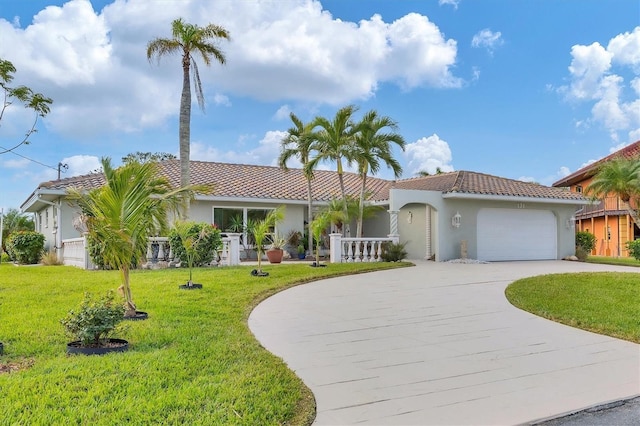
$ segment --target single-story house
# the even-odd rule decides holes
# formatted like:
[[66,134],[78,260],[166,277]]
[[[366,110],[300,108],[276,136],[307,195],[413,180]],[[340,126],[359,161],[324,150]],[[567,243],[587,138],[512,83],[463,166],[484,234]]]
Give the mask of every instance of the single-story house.
[[[384,207],[378,215],[364,221],[364,237],[379,237],[396,236],[406,247],[410,259],[430,259],[441,261],[464,257],[489,261],[559,259],[575,253],[574,213],[588,202],[580,193],[468,171],[457,171],[442,174],[391,181],[372,177],[367,179],[368,202]],[[275,231],[284,236],[291,230],[302,231],[307,220],[307,184],[301,169],[282,170],[278,167],[191,161],[191,181],[196,184],[214,184],[213,193],[206,195],[197,195],[191,205],[190,220],[212,222],[224,231],[231,217],[241,215],[244,219],[263,216],[266,210],[285,205],[285,218]],[[81,236],[75,225],[80,212],[65,201],[67,188],[91,189],[103,184],[103,174],[96,173],[41,183],[22,205],[20,210],[35,214],[36,230],[45,234],[48,248],[60,248],[63,240]],[[340,196],[338,176],[335,171],[315,170],[312,184],[313,204],[317,208]],[[178,159],[161,162],[158,169],[176,187],[179,183],[180,169]],[[345,192],[355,196],[359,194],[360,180],[356,173],[344,173]]]

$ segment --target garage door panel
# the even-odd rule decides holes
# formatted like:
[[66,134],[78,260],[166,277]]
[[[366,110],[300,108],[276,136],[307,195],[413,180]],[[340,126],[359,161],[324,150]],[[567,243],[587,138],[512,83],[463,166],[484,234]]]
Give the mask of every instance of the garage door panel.
[[557,227],[555,215],[551,211],[545,210],[496,209],[481,209],[478,214],[477,229],[478,259],[489,261],[524,260],[545,260],[557,258]]

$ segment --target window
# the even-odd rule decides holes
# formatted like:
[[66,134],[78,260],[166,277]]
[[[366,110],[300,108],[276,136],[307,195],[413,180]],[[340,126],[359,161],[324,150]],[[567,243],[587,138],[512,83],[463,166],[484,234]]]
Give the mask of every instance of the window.
[[582,193],[583,191],[583,189],[581,185],[576,185],[576,187],[575,188],[577,193]]
[[[245,226],[247,222],[251,223],[257,221],[265,219],[266,215],[273,209],[262,209],[235,207],[213,207],[213,223],[223,232],[235,232],[243,234],[242,241],[251,242],[251,235],[247,235]],[[275,230],[273,227],[268,231],[273,234]],[[271,238],[268,235],[267,242]]]

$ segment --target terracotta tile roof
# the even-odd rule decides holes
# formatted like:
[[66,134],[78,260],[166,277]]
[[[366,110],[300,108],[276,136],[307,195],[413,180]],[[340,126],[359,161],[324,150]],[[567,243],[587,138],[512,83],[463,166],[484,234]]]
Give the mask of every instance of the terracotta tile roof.
[[552,184],[555,187],[567,187],[580,182],[594,175],[598,167],[602,164],[614,158],[619,157],[630,159],[633,158],[640,158],[640,140],[639,140],[597,161],[586,166],[563,178]]
[[[195,184],[215,184],[211,197],[232,198],[306,201],[306,181],[301,169],[291,169],[285,171],[277,167],[239,164],[191,161],[191,181]],[[467,171],[457,171],[438,175],[391,181],[371,177],[367,177],[367,190],[372,194],[370,199],[374,201],[385,201],[389,199],[389,189],[393,187],[400,189],[438,191],[444,193],[458,193],[540,198],[544,199],[585,200],[580,194],[561,189],[479,173]],[[329,201],[340,196],[339,180],[335,171],[315,170],[312,185],[312,193],[315,201]],[[89,174],[60,180],[41,183],[40,188],[65,190],[71,187],[89,189],[101,186],[104,182],[103,174]],[[180,178],[180,169],[179,160],[172,160],[160,163],[160,173],[169,178],[171,184],[177,188]],[[353,173],[344,173],[345,189],[347,193],[356,196],[360,194],[360,177]]]
[[509,179],[481,173],[466,171],[457,171],[438,175],[408,179],[396,182],[394,188],[405,189],[440,191],[444,193],[457,193],[481,195],[506,196],[570,200],[585,200],[582,195],[558,188],[554,188],[532,183]]
[[[291,169],[284,171],[278,167],[195,161],[191,161],[191,183],[196,184],[214,184],[213,193],[208,195],[215,197],[270,199],[306,201],[307,195],[306,181],[301,169]],[[315,201],[329,201],[334,197],[339,198],[341,194],[338,177],[335,171],[315,170],[312,185],[312,193]],[[64,190],[71,187],[89,189],[104,185],[103,174],[90,174],[42,183],[41,188]],[[389,182],[383,179],[367,177],[367,189],[372,195],[371,200],[387,200]],[[180,167],[179,160],[171,160],[160,163],[160,174],[168,178],[172,186],[179,187],[180,175]],[[361,185],[359,175],[352,173],[343,173],[345,190],[348,194],[359,195]]]

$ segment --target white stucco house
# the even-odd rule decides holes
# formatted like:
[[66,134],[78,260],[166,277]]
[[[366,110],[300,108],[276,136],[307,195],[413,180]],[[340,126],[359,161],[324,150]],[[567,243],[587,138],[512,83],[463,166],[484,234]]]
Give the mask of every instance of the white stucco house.
[[[558,259],[575,253],[574,214],[588,202],[580,193],[468,171],[457,171],[437,175],[393,181],[370,177],[367,181],[369,202],[384,207],[380,214],[364,223],[364,237],[381,237],[394,236],[405,245],[411,259],[430,259],[441,261],[459,258],[464,255],[478,260],[493,261]],[[306,182],[301,169],[282,170],[276,167],[191,161],[191,183],[214,185],[214,191],[207,195],[197,195],[191,206],[191,220],[214,223],[224,230],[232,216],[241,215],[244,219],[261,216],[265,211],[281,205],[285,205],[285,220],[278,225],[277,233],[285,235],[292,230],[303,231],[307,219]],[[66,190],[71,187],[90,189],[104,184],[103,174],[91,174],[41,183],[21,206],[21,211],[34,214],[37,231],[45,234],[47,247],[60,249],[64,240],[81,236],[73,223],[80,212],[66,202]],[[315,170],[312,185],[314,206],[319,208],[340,195],[337,173],[331,171]],[[177,186],[179,182],[180,169],[178,159],[160,163],[159,171]],[[355,196],[359,195],[360,179],[356,174],[344,173],[346,192]]]

